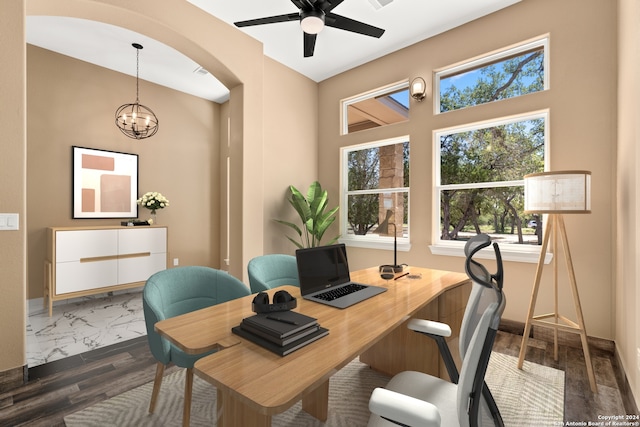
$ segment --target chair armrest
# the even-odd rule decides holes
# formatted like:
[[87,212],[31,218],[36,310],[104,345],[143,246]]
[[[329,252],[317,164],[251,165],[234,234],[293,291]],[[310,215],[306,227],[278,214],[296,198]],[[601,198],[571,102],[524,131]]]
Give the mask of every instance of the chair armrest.
[[441,355],[451,382],[457,384],[459,380],[459,373],[445,338],[450,337],[452,332],[449,325],[439,322],[421,319],[411,319],[408,324],[408,328],[412,330],[423,334],[435,340]]
[[446,337],[450,337],[452,332],[450,326],[446,324],[434,321],[427,320],[421,319],[412,319],[408,324],[408,328],[414,331],[429,334]]
[[389,390],[381,388],[376,388],[371,395],[369,403],[369,408],[371,412],[383,418],[409,426],[422,427],[439,427],[441,423],[441,419],[440,414],[436,406],[428,402],[408,396]]

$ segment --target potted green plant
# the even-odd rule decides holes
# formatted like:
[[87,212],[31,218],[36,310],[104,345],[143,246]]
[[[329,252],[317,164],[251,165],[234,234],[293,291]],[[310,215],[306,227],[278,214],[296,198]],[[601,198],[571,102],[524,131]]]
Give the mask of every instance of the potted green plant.
[[[297,189],[293,186],[289,187],[291,195],[288,200],[299,215],[302,225],[301,227],[293,223],[282,220],[275,221],[293,229],[298,235],[301,241],[299,242],[288,236],[286,237],[299,248],[312,247],[321,246],[321,240],[325,232],[336,219],[336,213],[339,207],[336,207],[326,212],[328,201],[328,194],[326,190],[323,190],[319,182],[315,181],[309,187],[306,197]],[[328,244],[332,244],[336,242],[339,237],[339,235],[331,240]]]

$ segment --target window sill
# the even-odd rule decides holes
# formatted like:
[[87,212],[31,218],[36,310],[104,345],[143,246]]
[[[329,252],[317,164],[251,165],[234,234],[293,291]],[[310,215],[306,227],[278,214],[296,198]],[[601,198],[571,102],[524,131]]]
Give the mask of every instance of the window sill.
[[[509,245],[500,245],[499,247],[503,261],[509,261],[531,263],[538,263],[540,255],[540,247],[535,250],[509,247]],[[439,244],[439,245],[429,245],[432,254],[447,256],[465,257],[463,245],[447,245]],[[485,259],[496,259],[492,247],[488,247],[480,251],[475,257]],[[549,264],[553,257],[552,253],[547,252],[544,263]]]
[[[343,237],[339,238],[339,242],[344,244],[349,247],[354,247],[385,250],[394,250],[394,241],[390,238],[376,238],[372,236],[371,238],[365,238]],[[399,238],[397,241],[397,252],[408,252],[411,248],[411,244],[409,240],[405,238]]]
[[[525,249],[511,245],[499,245],[503,261],[521,262],[537,264],[539,260],[540,252],[539,246],[533,250],[529,248]],[[338,240],[349,247],[353,247],[384,250],[394,250],[394,240],[382,238],[363,238],[343,237]],[[432,255],[452,256],[464,258],[464,244],[437,244],[439,245],[429,245]],[[407,252],[411,250],[411,244],[408,239],[404,238],[397,241],[397,252]],[[494,250],[490,247],[482,250],[476,255],[477,258],[484,259],[495,259]],[[545,256],[545,264],[549,264],[553,258],[553,254],[548,252]]]

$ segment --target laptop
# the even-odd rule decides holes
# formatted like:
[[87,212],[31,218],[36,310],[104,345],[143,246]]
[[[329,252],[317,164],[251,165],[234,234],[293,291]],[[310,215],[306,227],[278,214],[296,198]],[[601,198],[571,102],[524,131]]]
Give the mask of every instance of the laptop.
[[372,297],[388,290],[382,287],[351,282],[347,259],[346,248],[344,244],[335,244],[326,246],[298,249],[296,255],[301,296],[305,299],[339,308],[345,308]]

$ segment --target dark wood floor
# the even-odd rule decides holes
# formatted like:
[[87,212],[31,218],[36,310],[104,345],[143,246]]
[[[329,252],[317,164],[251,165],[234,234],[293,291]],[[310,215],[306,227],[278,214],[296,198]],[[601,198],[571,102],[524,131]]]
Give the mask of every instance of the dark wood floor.
[[[565,371],[565,400],[564,404],[565,412],[564,416],[565,422],[581,422],[585,423],[603,421],[600,417],[605,416],[633,414],[637,415],[638,411],[631,395],[622,370],[613,351],[601,350],[590,345],[590,352],[598,389],[597,394],[591,391],[583,352],[581,346],[559,345],[558,354],[558,361],[554,361],[553,342],[544,340],[529,338],[526,360],[531,362]],[[499,331],[494,347],[495,351],[513,356],[518,357],[522,338],[520,335]]]
[[[0,396],[0,426],[64,426],[64,416],[154,380],[155,361],[148,350],[146,336],[125,343],[99,349],[29,369],[29,383]],[[552,344],[531,338],[526,360],[565,371],[565,421],[589,421],[598,420],[598,415],[620,415],[638,413],[635,408],[625,408],[616,373],[617,367],[613,353],[599,350],[592,351],[599,391],[598,395],[591,393],[585,368],[582,350],[561,345],[558,362],[554,362]],[[493,350],[517,357],[522,336],[500,331]]]

